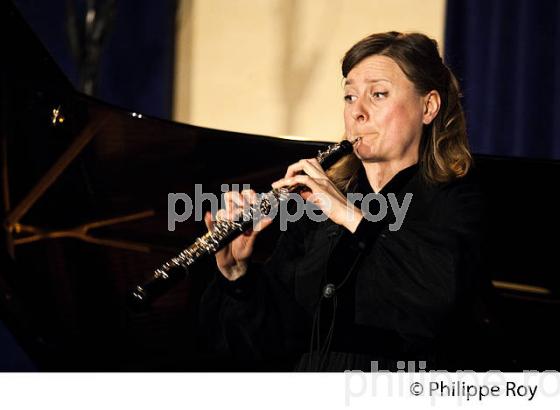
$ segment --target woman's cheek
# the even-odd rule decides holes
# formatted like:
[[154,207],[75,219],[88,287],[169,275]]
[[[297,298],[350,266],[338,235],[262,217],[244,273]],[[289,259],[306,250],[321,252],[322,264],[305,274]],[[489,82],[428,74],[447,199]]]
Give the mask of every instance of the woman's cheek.
[[387,139],[393,143],[402,144],[415,133],[415,129],[421,129],[421,118],[417,118],[418,116],[414,113],[404,104],[399,105],[395,105],[388,110],[385,114],[383,121],[384,122]]

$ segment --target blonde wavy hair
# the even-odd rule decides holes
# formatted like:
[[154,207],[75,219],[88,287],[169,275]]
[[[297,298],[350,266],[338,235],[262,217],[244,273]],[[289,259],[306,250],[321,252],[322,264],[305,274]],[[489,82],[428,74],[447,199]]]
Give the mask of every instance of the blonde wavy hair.
[[[351,69],[367,57],[375,55],[385,56],[394,60],[413,84],[420,95],[424,95],[435,89],[440,94],[441,106],[437,115],[430,124],[424,126],[419,149],[419,161],[420,171],[425,180],[432,183],[447,182],[464,176],[468,173],[473,161],[468,142],[464,114],[460,101],[461,95],[458,81],[439,55],[437,42],[421,33],[410,33],[389,32],[370,35],[357,43],[346,53],[342,61],[342,74],[345,79]],[[361,162],[355,155],[351,153],[329,169],[328,174],[331,179],[341,191],[348,192],[356,181]]]

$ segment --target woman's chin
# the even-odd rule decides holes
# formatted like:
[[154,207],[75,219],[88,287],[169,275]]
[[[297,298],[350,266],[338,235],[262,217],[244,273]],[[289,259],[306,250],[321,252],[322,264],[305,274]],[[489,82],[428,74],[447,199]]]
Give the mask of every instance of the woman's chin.
[[366,156],[356,155],[359,160],[364,163],[368,163],[381,162],[383,161],[383,158],[379,156],[375,155],[368,155]]
[[378,154],[375,150],[370,147],[362,145],[362,146],[357,147],[355,153],[358,159],[359,159],[364,162],[375,162],[381,160],[380,156]]

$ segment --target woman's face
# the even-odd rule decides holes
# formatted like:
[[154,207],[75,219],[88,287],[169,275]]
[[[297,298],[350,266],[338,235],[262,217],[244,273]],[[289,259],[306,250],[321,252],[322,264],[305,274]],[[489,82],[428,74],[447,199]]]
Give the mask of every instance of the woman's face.
[[418,161],[418,149],[421,137],[423,124],[432,120],[433,116],[426,116],[429,106],[429,95],[421,96],[397,64],[389,57],[374,55],[363,60],[350,71],[346,79],[344,93],[345,104],[344,115],[346,138],[351,139],[357,136],[362,137],[355,150],[357,156],[364,162],[404,162],[413,163]]

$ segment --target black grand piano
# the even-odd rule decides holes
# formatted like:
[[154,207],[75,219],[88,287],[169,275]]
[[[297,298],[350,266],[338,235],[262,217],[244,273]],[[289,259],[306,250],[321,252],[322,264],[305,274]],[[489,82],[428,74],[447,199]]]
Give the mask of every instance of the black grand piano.
[[[204,223],[191,220],[178,224],[175,231],[169,231],[167,217],[168,193],[194,193],[195,184],[202,184],[204,192],[220,193],[221,184],[247,183],[258,192],[268,190],[270,182],[283,175],[287,165],[302,157],[312,157],[326,144],[289,140],[210,129],[151,118],[88,97],[75,90],[15,10],[2,6],[1,116],[0,121],[2,238],[0,244],[0,318],[39,371],[167,371],[224,370],[223,364],[214,363],[205,351],[197,325],[197,300],[209,280],[204,263],[194,268],[189,277],[155,302],[149,311],[130,311],[126,302],[129,291],[150,276],[153,270],[204,232]],[[480,344],[488,348],[480,363],[503,370],[560,369],[559,337],[554,330],[560,313],[560,270],[558,263],[560,221],[559,202],[553,190],[560,175],[560,162],[555,161],[476,155],[476,170],[487,196],[489,215],[486,268],[494,286],[479,337]],[[273,227],[262,234],[255,258],[266,259],[279,232]]]

